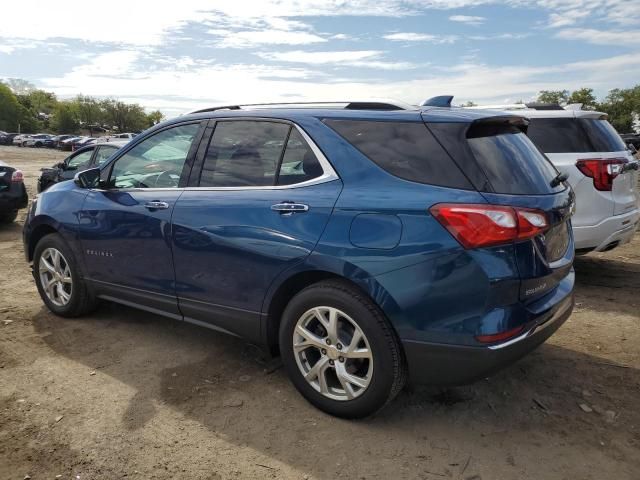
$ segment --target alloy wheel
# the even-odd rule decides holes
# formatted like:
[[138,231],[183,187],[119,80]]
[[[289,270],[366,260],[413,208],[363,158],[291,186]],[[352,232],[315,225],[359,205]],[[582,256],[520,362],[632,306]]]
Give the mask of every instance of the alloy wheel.
[[41,286],[47,297],[53,304],[59,307],[63,307],[68,304],[71,298],[73,285],[70,267],[66,259],[60,251],[54,248],[47,248],[41,254],[38,267]]
[[318,392],[324,396],[333,400],[346,401],[356,398],[364,393],[372,380],[373,370],[373,356],[370,345],[363,331],[353,319],[339,309],[320,305],[305,312],[299,319],[293,332],[293,349],[297,365],[306,381]]

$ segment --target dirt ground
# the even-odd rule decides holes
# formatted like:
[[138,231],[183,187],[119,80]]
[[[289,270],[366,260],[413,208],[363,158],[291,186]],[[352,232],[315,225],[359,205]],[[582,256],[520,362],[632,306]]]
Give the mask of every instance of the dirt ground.
[[[495,479],[640,479],[640,233],[631,244],[605,254],[593,254],[577,259],[577,308],[567,323],[542,347],[495,377],[466,387],[445,390],[421,387],[408,390],[376,417],[361,421],[344,421],[327,416],[310,406],[294,389],[277,363],[265,363],[255,349],[238,339],[121,306],[106,304],[93,314],[76,320],[57,318],[44,309],[23,256],[21,233],[24,210],[16,224],[0,227],[0,259],[4,273],[0,279],[0,479],[140,479],[314,478],[383,479],[393,478],[490,480]],[[0,159],[24,170],[30,196],[34,196],[38,170],[63,158],[60,152],[0,146]]]

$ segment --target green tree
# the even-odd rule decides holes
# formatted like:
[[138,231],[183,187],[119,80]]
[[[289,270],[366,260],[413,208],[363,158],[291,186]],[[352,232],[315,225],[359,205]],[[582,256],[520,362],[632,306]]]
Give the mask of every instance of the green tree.
[[143,108],[137,104],[129,104],[113,99],[107,99],[100,103],[105,115],[105,120],[110,128],[114,128],[121,132],[134,132],[146,129],[149,126],[147,116]]
[[146,128],[148,128],[159,123],[163,121],[165,117],[164,116],[160,111],[156,110],[151,112],[146,115],[147,119],[147,123]]
[[634,114],[640,114],[640,84],[628,89],[615,89],[611,90],[603,102],[598,105],[597,109],[602,111],[608,114],[610,123],[621,133],[631,132],[633,128]]
[[77,118],[77,113],[72,102],[59,102],[54,110],[50,125],[53,130],[60,134],[64,134],[75,133],[79,127],[79,122]]
[[97,125],[101,125],[103,123],[104,117],[103,111],[99,102],[94,97],[79,95],[71,102],[72,107],[76,113],[80,124],[86,127]]
[[543,90],[539,92],[539,94],[536,101],[544,103],[561,104],[566,104],[569,98],[569,90]]
[[17,124],[19,105],[16,97],[8,86],[0,82],[0,130],[9,131],[16,131],[18,126]]
[[52,113],[55,108],[57,104],[57,100],[55,95],[53,93],[38,89],[35,89],[26,94],[29,99],[31,106],[36,114],[43,113],[48,114]]
[[595,110],[597,106],[597,100],[591,88],[581,88],[572,92],[567,101],[568,104],[578,103],[582,104],[582,108],[586,110]]
[[23,79],[15,78],[7,78],[5,82],[13,92],[17,95],[17,94],[24,95],[28,93],[36,88],[34,84]]

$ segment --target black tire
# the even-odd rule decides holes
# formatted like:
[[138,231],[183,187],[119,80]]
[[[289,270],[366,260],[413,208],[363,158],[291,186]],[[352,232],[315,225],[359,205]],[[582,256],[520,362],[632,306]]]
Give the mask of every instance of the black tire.
[[[312,285],[299,292],[289,303],[284,311],[280,326],[279,337],[279,345],[283,363],[293,384],[308,401],[321,410],[332,415],[345,418],[362,418],[374,414],[394,399],[405,385],[407,376],[407,367],[399,340],[386,317],[379,307],[357,288],[344,281],[330,280]],[[366,336],[373,359],[373,373],[366,389],[358,396],[351,399],[337,400],[326,397],[307,382],[298,366],[293,346],[294,330],[300,318],[309,310],[319,306],[335,308],[343,312],[353,320]]]
[[16,219],[18,214],[18,210],[0,215],[0,223],[3,224],[8,224],[14,222]]
[[[49,310],[55,314],[64,317],[76,317],[87,313],[94,309],[97,303],[94,296],[88,287],[81,273],[76,259],[72,251],[66,244],[60,235],[56,234],[50,234],[43,237],[35,247],[33,265],[33,271],[38,291],[43,301]],[[72,287],[69,302],[62,306],[54,304],[48,297],[44,290],[39,272],[40,259],[44,251],[50,248],[54,248],[61,253],[69,267],[72,281]]]

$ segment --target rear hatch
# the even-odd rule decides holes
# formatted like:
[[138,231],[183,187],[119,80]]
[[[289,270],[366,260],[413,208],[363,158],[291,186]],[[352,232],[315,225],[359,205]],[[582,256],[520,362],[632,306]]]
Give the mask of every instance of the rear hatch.
[[520,299],[529,300],[537,298],[555,287],[571,270],[574,254],[570,220],[575,205],[573,192],[567,184],[562,181],[558,171],[532,143],[526,135],[527,121],[521,117],[511,116],[490,116],[470,123],[427,123],[429,128],[441,142],[474,186],[480,192],[490,205],[513,207],[516,212],[540,212],[546,220],[546,224],[535,236],[515,242],[514,248],[521,281]]
[[606,119],[606,115],[596,112],[579,112],[579,117],[532,118],[528,133],[533,142],[543,151],[560,170],[571,175],[570,183],[577,186],[578,190],[588,188],[595,189],[598,196],[606,198],[611,201],[611,205],[601,212],[597,205],[591,205],[580,213],[581,224],[593,224],[602,220],[601,216],[618,215],[638,208],[638,178],[637,161],[633,158],[618,134]]
[[12,175],[15,169],[7,165],[0,161],[0,193],[4,192],[10,189],[11,185],[11,181]]

